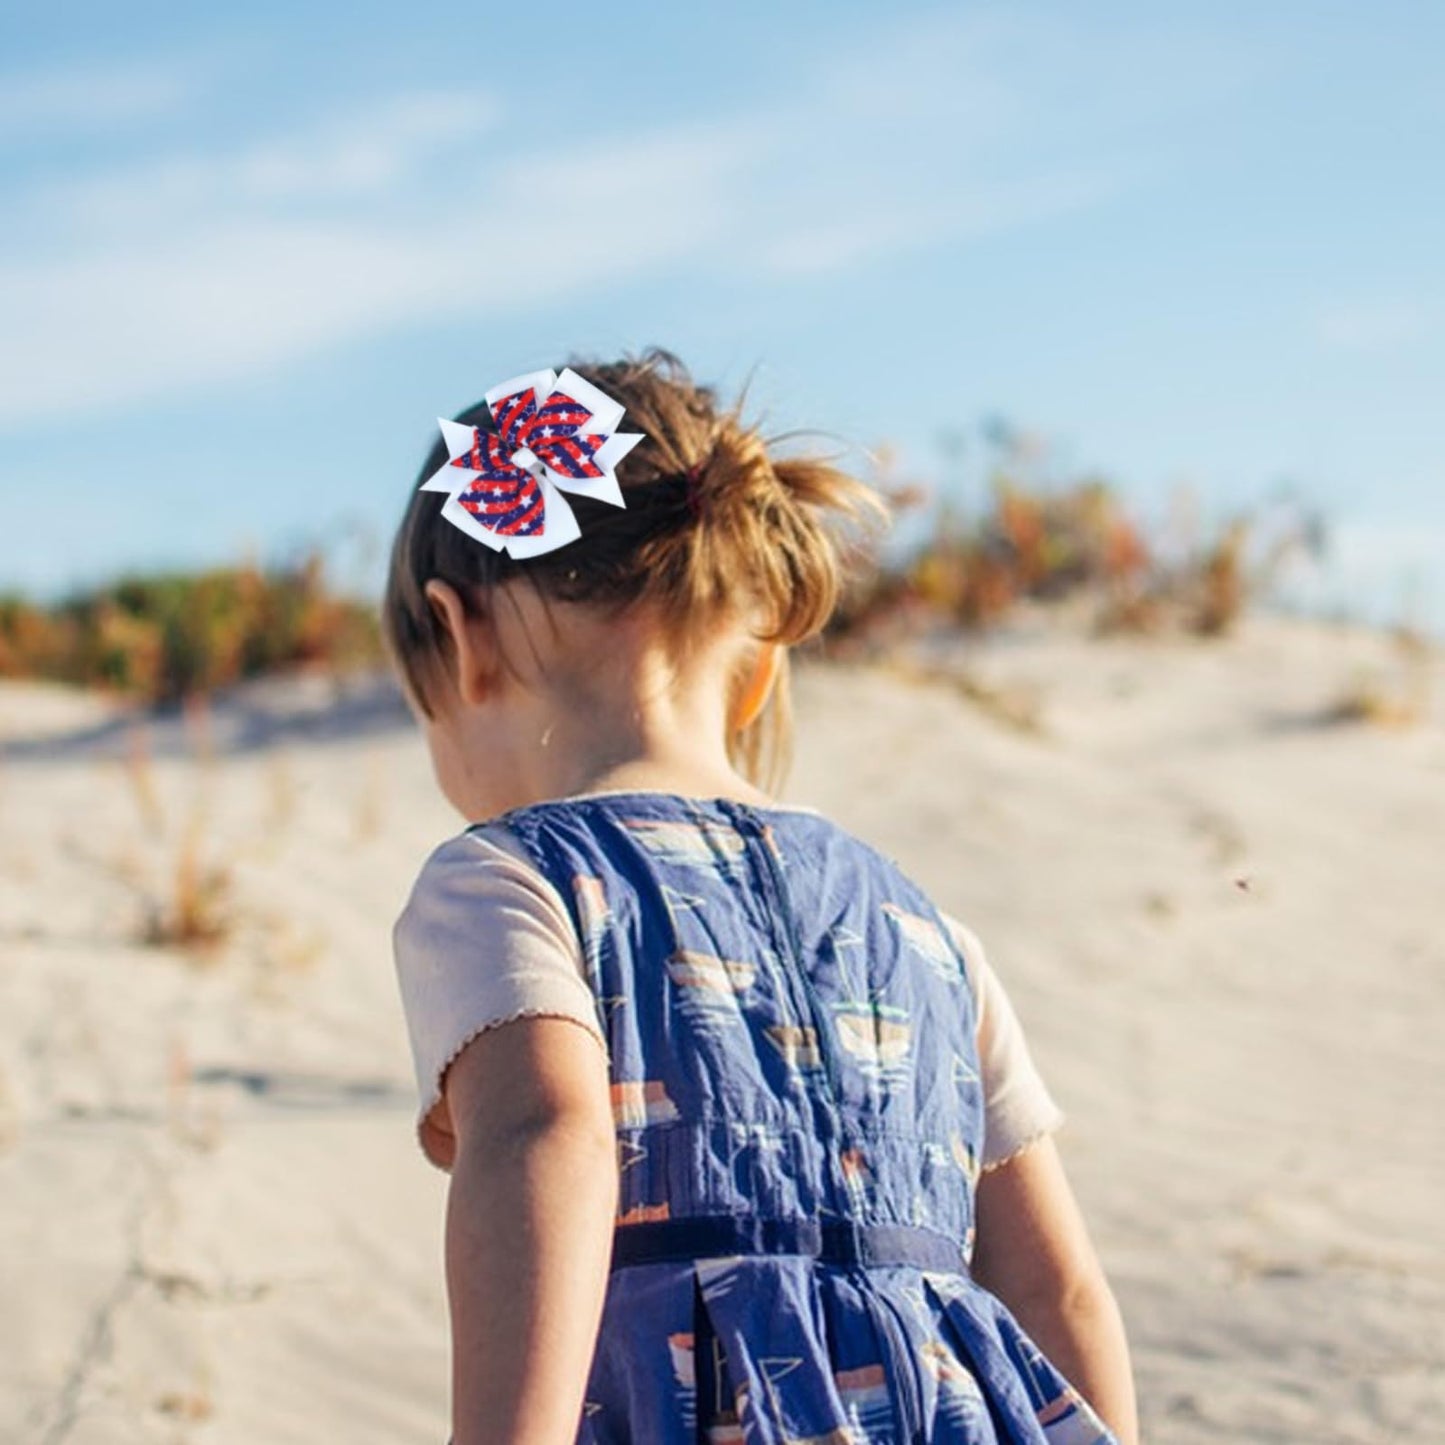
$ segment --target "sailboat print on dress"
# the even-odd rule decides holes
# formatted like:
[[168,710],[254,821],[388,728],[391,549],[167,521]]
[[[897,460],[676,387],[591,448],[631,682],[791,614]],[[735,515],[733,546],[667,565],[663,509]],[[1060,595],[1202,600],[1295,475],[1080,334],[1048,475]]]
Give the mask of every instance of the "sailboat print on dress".
[[801,1012],[795,998],[799,983],[790,973],[790,965],[771,948],[762,948],[760,952],[761,966],[766,975],[767,1003],[776,1022],[762,1026],[763,1035],[790,1072],[810,1074],[822,1069],[824,1064],[823,1052],[816,1027]]
[[895,1440],[894,1415],[885,1372],[881,1363],[874,1363],[835,1372],[835,1383],[846,1412],[853,1440],[871,1445],[892,1445]]
[[695,1026],[707,1031],[727,1031],[743,1026],[742,998],[753,985],[758,973],[758,965],[747,961],[730,959],[689,949],[679,949],[668,958],[665,965],[667,975],[673,986],[673,998],[681,1012],[688,1016]]
[[933,1379],[938,1393],[937,1409],[939,1414],[957,1426],[965,1428],[987,1418],[987,1407],[977,1379],[967,1365],[943,1344],[935,1340],[925,1340],[917,1350],[917,1358]]
[[827,930],[825,936],[828,947],[839,968],[846,972],[849,965],[844,958],[854,950],[866,949],[867,940],[863,934],[846,924],[837,924]]
[[716,955],[683,949],[674,953],[668,960],[666,966],[669,978],[681,989],[696,990],[696,996],[704,1003],[735,1004],[737,996],[752,986],[758,971],[758,965],[750,962],[723,958]]
[[668,1335],[667,1343],[679,1418],[684,1428],[691,1431],[696,1429],[697,1391],[697,1376],[694,1350],[695,1338],[692,1332],[679,1332]]
[[662,884],[661,893],[674,926],[679,926],[682,918],[705,910],[707,903],[706,894],[695,892],[685,892],[669,884]]
[[1106,1445],[1108,1437],[1102,1422],[1092,1408],[1075,1389],[1060,1377],[1055,1369],[1031,1341],[1021,1338],[1005,1339],[1005,1346],[1020,1365],[1041,1427],[1049,1445]]
[[603,987],[601,958],[604,939],[613,921],[613,913],[601,879],[591,874],[573,873],[572,885],[577,915],[580,923],[579,934],[587,980],[593,994],[599,1020],[605,1037],[610,1037],[610,1020],[615,1009],[626,1001],[622,995],[607,995]]
[[802,1366],[803,1357],[765,1357],[758,1358],[770,1418],[777,1423],[781,1445],[860,1445],[849,1425],[843,1423],[818,1433],[803,1435],[791,1434],[785,1424],[786,1417],[777,1385],[788,1375]]
[[893,902],[884,902],[881,909],[897,929],[903,940],[927,962],[948,983],[961,983],[965,979],[958,957],[942,928],[935,920],[905,909]]
[[746,841],[737,829],[728,824],[704,819],[690,820],[628,818],[622,820],[624,826],[651,856],[664,863],[680,864],[726,872],[743,870],[746,866]]
[[855,1146],[842,1151],[838,1160],[846,1194],[860,1217],[864,1216],[872,1206],[868,1187],[869,1171],[865,1154]]
[[626,994],[606,994],[602,974],[602,950],[608,931],[613,925],[615,917],[601,879],[594,875],[575,872],[572,876],[572,890],[579,924],[578,928],[588,982],[593,991],[604,1034],[610,1036],[610,1022],[615,1011],[627,1002]]
[[588,977],[594,988],[600,986],[600,955],[603,936],[613,920],[613,913],[601,880],[598,876],[578,873],[573,875],[572,884],[581,926],[580,931]]
[[839,1042],[866,1075],[896,1080],[907,1075],[911,1065],[910,1051],[913,1032],[907,1009],[884,1002],[880,991],[869,989],[866,953],[852,945],[863,943],[862,936],[851,930],[835,927],[826,935],[843,996],[830,1003]]
[[789,1068],[803,1072],[821,1070],[823,1062],[816,1031],[813,1027],[793,1024],[769,1025],[765,1030],[765,1035]]
[[954,1159],[971,1185],[976,1183],[980,1173],[979,1161],[974,1149],[959,1135],[955,1133],[949,1140]]
[[835,1016],[840,1042],[865,1071],[904,1075],[908,1068],[912,1031],[906,1010],[876,1003],[871,1006],[838,1005]]
[[640,1141],[628,1138],[620,1134],[617,1141],[617,1153],[619,1173],[625,1174],[648,1157],[648,1150]]
[[740,997],[752,987],[760,970],[758,964],[750,960],[725,957],[715,951],[713,936],[703,917],[707,903],[703,894],[684,892],[665,884],[662,891],[678,946],[665,962],[666,975],[673,985],[676,1004],[706,1028],[715,1025],[734,1026],[741,1025]]
[[[745,1445],[746,1433],[738,1412],[738,1401],[727,1388],[727,1376],[721,1344],[709,1330],[700,1346],[692,1332],[671,1335],[674,1379],[684,1388],[691,1381],[693,1392],[691,1400],[682,1399],[682,1418],[689,1433],[689,1445],[694,1438],[695,1422],[702,1427],[696,1438],[710,1445]],[[698,1348],[705,1352],[699,1358]]]
[[954,1051],[951,1072],[951,1076],[955,1085],[961,1088],[968,1085],[977,1085],[981,1082],[979,1073],[972,1063],[963,1055]]
[[655,1222],[669,1219],[672,1215],[668,1200],[653,1204],[637,1203],[618,1214],[616,1221],[618,1226],[627,1226]]
[[674,1332],[668,1336],[669,1354],[672,1364],[674,1378],[679,1385],[690,1391],[696,1389],[696,1376],[694,1354],[694,1335],[690,1332]]
[[1101,1432],[1099,1418],[1075,1391],[1067,1390],[1037,1412],[1039,1421],[1049,1445],[1102,1445],[1106,1438]]
[[678,1110],[661,1080],[639,1081],[616,1081],[611,1086],[611,1098],[615,1123],[620,1128],[637,1128],[678,1118]]
[[737,1411],[736,1402],[725,1398],[723,1383],[725,1375],[721,1349],[716,1338],[710,1338],[706,1347],[712,1354],[711,1368],[707,1375],[713,1386],[710,1399],[702,1396],[703,1380],[700,1376],[696,1354],[696,1339],[693,1333],[679,1331],[668,1335],[668,1348],[680,1419],[684,1429],[690,1433],[696,1430],[697,1415],[701,1410],[703,1421],[702,1437],[711,1445],[746,1445],[746,1431]]

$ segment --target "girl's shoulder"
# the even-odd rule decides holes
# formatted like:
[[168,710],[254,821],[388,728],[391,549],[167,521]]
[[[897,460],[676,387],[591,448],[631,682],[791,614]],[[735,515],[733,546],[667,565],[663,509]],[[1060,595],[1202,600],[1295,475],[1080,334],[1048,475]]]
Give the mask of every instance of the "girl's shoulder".
[[543,914],[551,913],[565,923],[566,912],[561,900],[543,873],[534,866],[520,842],[505,829],[476,826],[441,841],[424,859],[392,931],[398,941],[416,930],[463,921],[457,914],[474,915],[502,905],[518,906],[522,896],[533,901]]
[[606,1051],[607,1040],[566,905],[548,880],[501,834],[468,831],[447,839],[428,854],[392,931],[395,969],[413,1057],[418,1097],[417,1136],[425,1155],[439,1167],[448,1168],[449,1150],[443,1093],[447,1069],[465,1046],[481,1032],[526,1017],[546,1016],[570,1019],[592,1033]]

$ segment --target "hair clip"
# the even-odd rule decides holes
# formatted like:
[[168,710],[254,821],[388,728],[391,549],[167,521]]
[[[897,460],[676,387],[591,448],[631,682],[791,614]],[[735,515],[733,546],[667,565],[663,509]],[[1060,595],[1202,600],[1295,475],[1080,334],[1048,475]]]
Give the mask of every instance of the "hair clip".
[[569,368],[558,375],[549,369],[527,374],[493,387],[484,397],[496,427],[494,432],[439,418],[450,459],[419,488],[449,494],[440,514],[473,538],[517,558],[548,552],[577,539],[581,530],[562,490],[625,506],[614,468],[643,439],[641,434],[616,432],[625,409]]

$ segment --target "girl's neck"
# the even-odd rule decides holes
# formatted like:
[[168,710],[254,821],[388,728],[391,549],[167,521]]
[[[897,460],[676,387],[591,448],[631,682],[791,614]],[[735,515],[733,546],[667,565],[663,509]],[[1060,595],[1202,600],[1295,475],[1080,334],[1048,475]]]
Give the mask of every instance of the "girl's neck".
[[666,689],[660,686],[593,691],[586,698],[535,694],[498,713],[477,713],[446,739],[462,794],[452,799],[469,817],[488,816],[539,801],[607,791],[659,791],[699,797],[727,797],[762,805],[773,800],[739,773],[728,760],[721,688]]
[[[525,732],[509,751],[513,763],[501,785],[511,795],[506,807],[546,799],[605,792],[642,791],[669,792],[700,797],[732,797],[744,802],[767,803],[772,798],[747,780],[728,762],[719,719],[716,732],[687,726],[672,718],[666,727],[643,728],[640,715],[633,730],[586,726],[585,718],[557,719],[533,734],[530,747]],[[716,747],[707,746],[703,740],[719,739]]]

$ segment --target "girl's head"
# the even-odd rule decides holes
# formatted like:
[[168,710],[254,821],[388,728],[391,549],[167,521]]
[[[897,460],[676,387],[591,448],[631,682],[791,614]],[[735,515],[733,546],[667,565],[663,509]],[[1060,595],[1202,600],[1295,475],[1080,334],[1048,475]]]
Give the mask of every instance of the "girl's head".
[[[425,460],[393,545],[382,613],[383,636],[411,705],[426,722],[436,756],[436,731],[460,713],[548,693],[571,709],[595,707],[607,689],[635,680],[639,653],[649,654],[652,675],[715,697],[718,737],[694,738],[700,752],[717,746],[749,778],[774,788],[786,769],[790,745],[785,648],[818,634],[835,606],[842,578],[834,521],[884,516],[874,492],[817,457],[775,456],[761,436],[663,350],[604,364],[572,360],[569,366],[626,409],[622,428],[644,437],[616,468],[625,507],[574,494],[567,498],[581,529],[576,541],[537,556],[517,560],[486,547],[441,516],[442,496],[418,489],[448,458],[440,439]],[[494,425],[484,403],[455,418],[487,433]],[[498,685],[467,682],[467,666]]]

